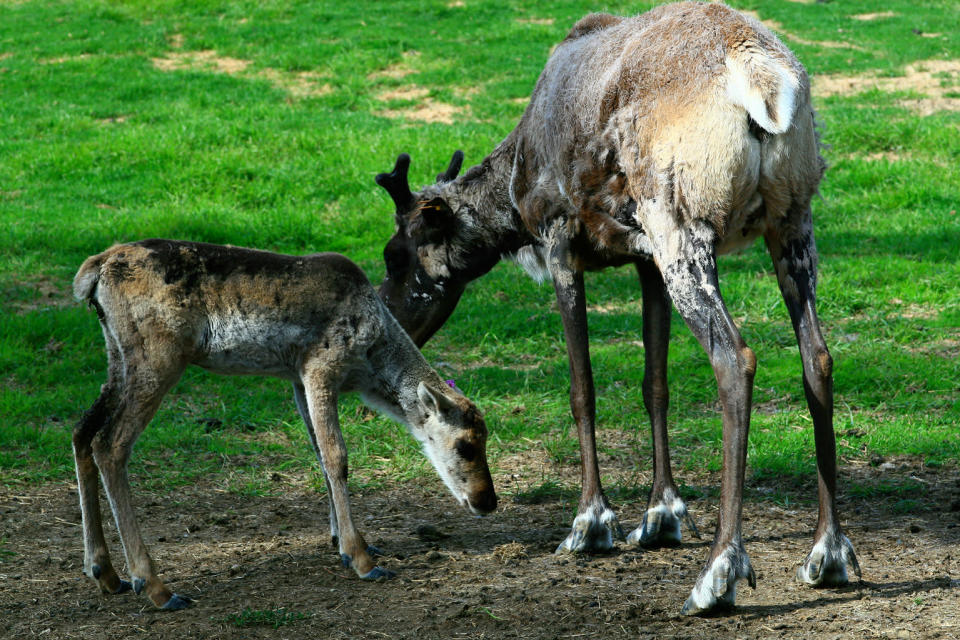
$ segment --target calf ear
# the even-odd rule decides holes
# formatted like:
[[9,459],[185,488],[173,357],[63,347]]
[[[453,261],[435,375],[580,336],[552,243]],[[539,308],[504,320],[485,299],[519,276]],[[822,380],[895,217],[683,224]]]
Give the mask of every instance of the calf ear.
[[422,380],[418,385],[417,391],[419,403],[421,407],[426,413],[436,415],[440,414],[442,410],[450,407],[452,403],[442,394],[430,389]]
[[430,390],[424,382],[420,382],[417,389],[418,398],[422,409],[429,414],[439,414],[439,403],[436,394]]
[[441,244],[445,240],[453,236],[457,222],[453,211],[444,199],[440,197],[436,197],[428,201],[420,202],[415,210],[411,213],[407,227],[407,234],[419,244]]

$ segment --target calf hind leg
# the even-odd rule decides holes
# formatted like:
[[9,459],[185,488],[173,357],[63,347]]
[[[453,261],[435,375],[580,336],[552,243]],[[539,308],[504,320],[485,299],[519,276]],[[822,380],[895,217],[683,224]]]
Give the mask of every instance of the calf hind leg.
[[169,610],[182,609],[190,605],[190,599],[171,592],[160,579],[141,536],[134,509],[127,470],[130,454],[135,441],[155,413],[163,396],[180,376],[183,367],[151,367],[142,362],[128,363],[119,406],[107,429],[103,429],[94,440],[93,450],[123,545],[134,591],[139,594],[144,591],[156,607]]
[[650,418],[653,444],[653,482],[642,524],[627,536],[627,542],[650,548],[676,546],[682,541],[681,522],[685,523],[695,537],[699,538],[699,532],[680,495],[672,476],[668,444],[666,416],[668,407],[668,390],[666,373],[669,339],[671,306],[662,277],[654,264],[647,262],[636,263],[643,294],[643,336],[645,367],[643,386],[644,402]]
[[78,485],[78,492],[81,510],[84,548],[83,573],[97,582],[102,592],[108,594],[122,593],[131,590],[131,584],[119,577],[112,564],[102,526],[102,514],[100,504],[98,470],[93,456],[92,445],[93,438],[112,421],[119,403],[118,383],[121,376],[121,363],[120,356],[109,334],[105,330],[108,352],[108,380],[102,387],[100,395],[91,408],[85,412],[73,432],[73,447]]
[[799,228],[784,228],[768,233],[766,240],[776,271],[782,295],[791,318],[799,346],[803,367],[803,386],[814,426],[818,476],[819,512],[813,548],[797,571],[797,580],[812,586],[839,586],[848,583],[846,567],[849,562],[859,578],[861,572],[852,544],[840,528],[836,505],[836,448],[832,420],[833,407],[832,360],[823,338],[815,306],[815,296],[817,256],[808,209],[799,218],[804,221]]

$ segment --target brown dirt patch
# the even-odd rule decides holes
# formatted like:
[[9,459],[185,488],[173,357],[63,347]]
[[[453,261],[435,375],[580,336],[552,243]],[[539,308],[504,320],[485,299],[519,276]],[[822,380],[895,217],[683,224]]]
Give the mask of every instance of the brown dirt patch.
[[375,72],[368,74],[367,79],[373,81],[386,78],[391,79],[399,79],[417,72],[411,67],[411,61],[419,57],[420,52],[412,50],[401,53],[401,61],[395,63]]
[[[264,79],[277,88],[285,91],[295,98],[322,96],[332,92],[333,88],[322,80],[326,78],[318,73],[309,71],[291,72],[268,68],[258,70],[248,74],[247,70],[253,63],[249,60],[220,56],[213,49],[188,52],[173,51],[160,58],[153,58],[152,62],[157,69],[167,72],[186,70],[219,73],[230,75],[246,75]],[[178,34],[174,34],[169,41],[175,49],[181,47],[183,43],[182,35],[178,40]]]
[[429,90],[420,87],[412,86],[407,86],[385,91],[377,95],[377,99],[382,101],[401,100],[406,100],[410,101],[423,99],[429,94]]
[[903,77],[879,77],[872,75],[863,75],[849,76],[839,74],[814,76],[812,80],[813,91],[815,95],[823,97],[835,95],[853,95],[875,89],[888,92],[899,91],[915,91],[929,96],[924,98],[900,100],[900,103],[921,115],[929,115],[941,110],[955,111],[960,110],[960,98],[945,94],[958,91],[956,84],[960,79],[960,60],[926,60],[905,66]]
[[892,11],[886,11],[882,12],[866,13],[851,16],[852,19],[860,21],[872,21],[894,17],[898,15],[898,14]]
[[[812,481],[803,486],[767,480],[749,489],[744,512],[744,535],[759,582],[756,591],[743,587],[733,614],[707,619],[680,617],[678,611],[701,566],[716,516],[716,499],[688,501],[705,537],[686,541],[678,548],[645,552],[619,544],[612,553],[588,557],[556,556],[552,551],[569,529],[577,496],[574,484],[566,484],[561,496],[522,501],[509,478],[497,475],[502,507],[490,517],[478,520],[460,510],[432,477],[385,491],[354,492],[355,513],[368,541],[387,552],[380,564],[398,572],[394,580],[367,584],[342,567],[326,533],[326,498],[304,488],[306,483],[274,479],[277,497],[241,497],[201,483],[168,494],[137,492],[143,534],[169,585],[196,600],[193,609],[171,614],[156,612],[136,595],[101,596],[92,582],[81,576],[81,538],[75,488],[65,483],[33,487],[0,487],[0,636],[14,638],[42,635],[51,638],[405,638],[792,638],[960,638],[960,471],[927,469],[905,460],[843,468],[844,482],[919,486],[906,510],[897,498],[843,496],[840,511],[864,569],[864,580],[839,589],[811,590],[793,582],[794,569],[808,550],[816,513]],[[269,623],[239,628],[234,620],[245,609],[262,612],[282,609],[299,615],[277,631]],[[636,502],[618,505],[622,524],[637,526],[644,506]],[[705,490],[715,487],[715,476],[680,473],[683,480]],[[569,466],[547,469],[548,479],[578,474]],[[110,526],[108,535],[116,555],[120,547]],[[537,485],[521,478],[518,491]]]
[[334,88],[323,80],[327,79],[321,74],[309,71],[291,72],[284,72],[269,68],[259,71],[256,75],[267,80],[274,86],[286,91],[295,98],[324,96],[332,92]]
[[71,62],[85,60],[93,57],[93,54],[85,53],[73,56],[64,56],[53,58],[39,59],[38,63],[42,65],[56,65]]
[[[4,307],[16,313],[23,313],[52,308],[62,308],[77,304],[72,297],[72,292],[61,280],[42,274],[37,274],[30,280],[24,280],[16,278],[0,285],[0,292],[5,293]],[[26,296],[22,294],[28,292]]]
[[748,10],[740,10],[740,12],[750,16],[761,22],[771,30],[784,37],[792,41],[803,45],[827,48],[839,48],[863,51],[863,48],[853,44],[844,42],[808,39],[786,30],[780,22],[770,19],[762,19],[757,12]]
[[152,59],[155,68],[167,72],[183,70],[209,71],[231,75],[243,72],[253,63],[248,60],[240,59],[217,55],[215,50],[202,50],[189,52],[169,52],[166,56]]
[[555,18],[519,18],[515,21],[522,24],[553,25],[555,22]]
[[405,108],[378,110],[377,115],[393,119],[403,119],[431,123],[438,123],[451,124],[455,116],[460,114],[465,110],[460,107],[436,101],[428,96],[430,90],[415,86],[406,86],[382,92],[375,97],[379,100],[384,101],[400,100],[409,101],[416,101],[415,105]]

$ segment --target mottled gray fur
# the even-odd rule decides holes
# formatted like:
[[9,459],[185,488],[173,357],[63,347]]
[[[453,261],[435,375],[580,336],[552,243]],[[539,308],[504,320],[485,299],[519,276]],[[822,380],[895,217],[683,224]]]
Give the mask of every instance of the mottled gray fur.
[[[74,443],[84,534],[84,570],[107,593],[143,589],[156,606],[169,609],[185,608],[189,600],[171,592],[157,576],[136,522],[126,469],[132,446],[159,406],[161,400],[190,363],[219,373],[272,375],[292,381],[297,406],[324,471],[331,507],[331,530],[345,563],[365,579],[389,576],[389,572],[376,566],[351,516],[347,487],[347,455],[338,424],[337,401],[340,392],[358,391],[365,402],[407,425],[455,497],[474,512],[483,514],[495,508],[496,500],[485,456],[486,426],[474,405],[438,377],[377,295],[361,270],[344,256],[328,253],[299,257],[225,246],[163,240],[150,240],[113,247],[84,261],[74,280],[74,294],[97,310],[107,346],[109,364],[107,381],[98,400],[75,428]],[[131,582],[120,580],[111,562],[101,526],[97,476],[99,471],[115,517],[131,575]]]

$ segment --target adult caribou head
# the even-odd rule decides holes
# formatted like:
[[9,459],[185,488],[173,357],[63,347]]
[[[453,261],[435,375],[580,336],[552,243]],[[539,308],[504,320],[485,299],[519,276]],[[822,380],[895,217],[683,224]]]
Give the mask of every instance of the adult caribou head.
[[[497,193],[487,193],[490,181],[480,179],[492,172],[488,162],[473,168],[457,181],[465,154],[455,151],[446,170],[437,175],[436,182],[414,194],[407,181],[411,157],[405,153],[399,154],[392,172],[376,175],[376,182],[388,192],[395,205],[395,232],[384,249],[386,276],[378,291],[390,310],[418,346],[424,345],[451,315],[468,283],[486,273],[516,244],[515,240],[504,241],[498,232],[507,224],[477,224],[478,210],[488,206],[499,210]],[[507,204],[508,213],[513,209]]]

